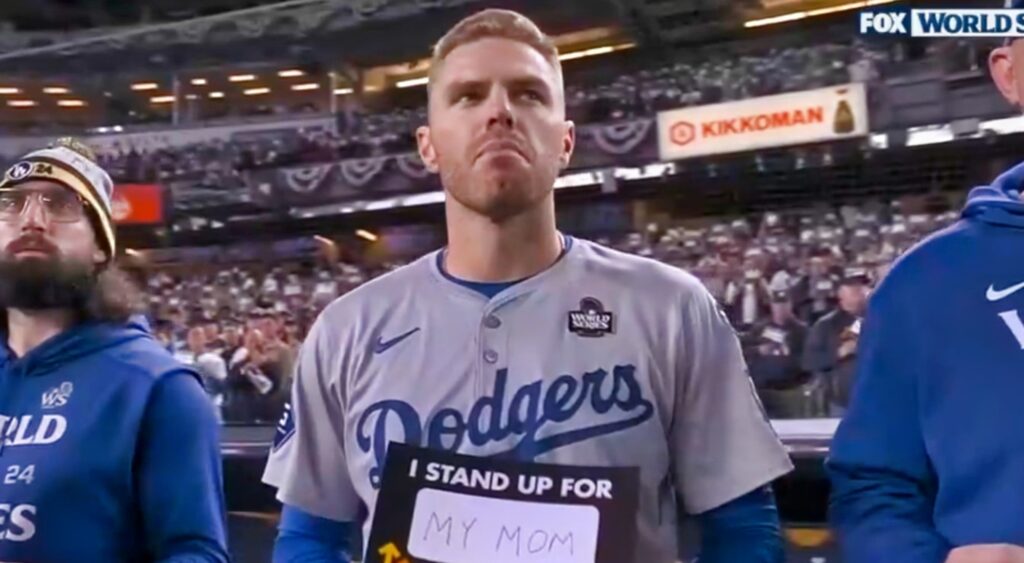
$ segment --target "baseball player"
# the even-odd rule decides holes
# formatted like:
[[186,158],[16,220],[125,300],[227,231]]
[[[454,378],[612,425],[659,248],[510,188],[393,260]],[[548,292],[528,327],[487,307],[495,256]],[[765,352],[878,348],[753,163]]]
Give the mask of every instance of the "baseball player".
[[182,563],[227,561],[218,424],[196,373],[176,363],[134,315],[139,299],[124,274],[111,264],[117,250],[111,211],[113,184],[83,144],[64,139],[53,147],[30,153],[8,169],[0,185],[0,401],[0,561],[95,563],[149,561]]
[[[694,277],[672,267],[560,234],[555,227],[553,184],[574,151],[574,125],[565,119],[562,77],[555,46],[530,20],[514,12],[487,9],[458,23],[436,44],[430,73],[428,125],[418,131],[419,153],[429,169],[440,174],[446,193],[448,246],[390,274],[371,281],[334,302],[318,318],[300,352],[290,412],[279,431],[264,477],[285,506],[274,561],[345,561],[347,527],[361,526],[368,537],[388,442],[395,441],[478,456],[511,455],[519,461],[570,465],[639,467],[641,487],[634,561],[658,563],[677,560],[677,509],[700,517],[703,528],[701,562],[779,562],[783,559],[778,518],[768,484],[793,467],[755,397],[736,336],[719,307]],[[497,427],[484,404],[500,409]]]
[[[1024,260],[1020,260],[1024,241],[1024,164],[1016,165],[989,185],[971,190],[960,221],[930,237],[899,259],[870,299],[858,351],[858,361],[851,403],[834,439],[827,465],[832,479],[831,516],[849,563],[903,562],[926,563],[1024,563],[1024,434],[1020,427],[1021,396],[1024,390],[1020,367],[1024,340]],[[1024,99],[1024,41],[1014,40],[990,53],[990,71],[1004,98],[1019,107]],[[1016,1],[1014,8],[1024,8],[1024,1]]]

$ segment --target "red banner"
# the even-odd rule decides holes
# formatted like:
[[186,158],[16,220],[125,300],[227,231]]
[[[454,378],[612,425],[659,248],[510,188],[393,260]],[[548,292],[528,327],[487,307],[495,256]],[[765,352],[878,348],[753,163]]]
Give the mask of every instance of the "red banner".
[[115,223],[119,225],[130,225],[159,224],[164,222],[163,201],[163,194],[160,186],[151,184],[119,184],[115,186],[112,209]]

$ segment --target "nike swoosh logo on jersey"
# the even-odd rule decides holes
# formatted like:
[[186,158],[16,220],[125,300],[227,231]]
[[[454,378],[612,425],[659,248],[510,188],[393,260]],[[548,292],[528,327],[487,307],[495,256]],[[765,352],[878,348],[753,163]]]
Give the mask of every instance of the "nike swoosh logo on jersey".
[[993,285],[990,285],[986,293],[986,297],[988,301],[993,302],[1001,300],[1011,295],[1024,288],[1024,282],[1017,284],[1003,290],[996,290]]
[[420,330],[420,328],[418,327],[391,339],[386,341],[384,341],[379,335],[373,351],[376,354],[380,354],[385,352],[408,337]]

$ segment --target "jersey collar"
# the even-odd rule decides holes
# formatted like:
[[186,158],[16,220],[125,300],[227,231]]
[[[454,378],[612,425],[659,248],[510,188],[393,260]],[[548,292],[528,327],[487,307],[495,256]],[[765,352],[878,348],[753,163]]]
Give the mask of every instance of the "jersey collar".
[[576,244],[574,237],[558,232],[563,241],[563,249],[557,260],[546,269],[530,277],[513,284],[496,294],[489,299],[480,293],[460,283],[442,268],[444,255],[446,247],[436,251],[429,260],[429,264],[432,276],[438,281],[446,292],[496,307],[535,290],[542,285],[567,274],[567,264],[574,260]]

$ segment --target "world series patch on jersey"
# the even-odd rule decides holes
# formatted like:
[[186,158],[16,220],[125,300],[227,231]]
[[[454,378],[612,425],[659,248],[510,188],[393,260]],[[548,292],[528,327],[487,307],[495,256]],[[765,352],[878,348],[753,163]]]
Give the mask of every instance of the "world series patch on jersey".
[[291,402],[264,476],[282,502],[337,521],[360,521],[368,539],[390,442],[477,457],[537,464],[639,469],[634,561],[675,561],[677,504],[693,515],[717,507],[790,471],[793,466],[755,398],[735,333],[698,280],[679,269],[572,238],[564,256],[549,269],[488,298],[445,277],[437,252],[362,286],[331,304],[315,323],[300,352]]

